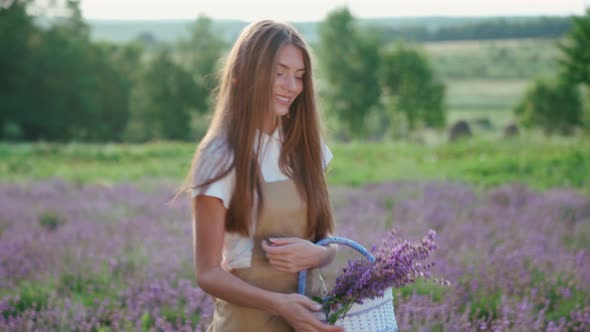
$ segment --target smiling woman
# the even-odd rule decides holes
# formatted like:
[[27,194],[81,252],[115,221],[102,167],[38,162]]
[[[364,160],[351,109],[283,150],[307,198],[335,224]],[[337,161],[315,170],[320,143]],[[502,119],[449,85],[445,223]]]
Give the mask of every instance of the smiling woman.
[[274,100],[274,108],[276,113],[280,116],[287,115],[289,111],[289,107],[295,98],[300,94],[303,89],[303,77],[305,70],[303,59],[302,51],[298,48],[288,43],[280,49],[277,55],[278,65],[276,69],[276,75],[273,88]]
[[[318,246],[314,243],[329,236],[335,229],[324,169],[333,156],[324,142],[314,95],[311,61],[307,46],[300,34],[290,25],[267,20],[251,24],[244,29],[228,55],[220,80],[214,115],[207,134],[196,150],[187,185],[192,193],[195,259],[197,281],[202,289],[216,298],[215,312],[209,331],[342,331],[340,327],[323,324],[311,312],[322,308],[307,296],[319,295],[324,283],[316,268],[328,264],[334,258],[334,248]],[[310,269],[306,296],[297,293],[297,272]]]

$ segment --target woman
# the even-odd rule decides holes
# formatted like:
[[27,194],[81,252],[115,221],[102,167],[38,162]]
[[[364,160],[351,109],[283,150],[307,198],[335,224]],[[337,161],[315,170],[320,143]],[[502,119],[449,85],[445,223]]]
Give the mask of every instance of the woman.
[[334,248],[316,246],[314,242],[327,236],[335,230],[324,170],[333,155],[323,143],[314,95],[309,51],[300,34],[288,25],[271,21],[259,21],[244,29],[231,50],[222,71],[213,120],[205,137],[196,151],[191,172],[193,192],[194,235],[197,282],[202,289],[216,298],[214,317],[209,331],[221,332],[232,331],[343,331],[340,327],[330,326],[318,321],[312,312],[320,309],[317,303],[297,293],[297,272],[311,268],[307,296],[318,293],[322,285],[316,268],[329,263],[334,257]]

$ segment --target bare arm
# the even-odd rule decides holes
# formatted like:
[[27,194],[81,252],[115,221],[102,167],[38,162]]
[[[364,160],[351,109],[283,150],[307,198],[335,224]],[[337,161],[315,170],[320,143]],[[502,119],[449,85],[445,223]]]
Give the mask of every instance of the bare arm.
[[334,259],[337,249],[336,245],[322,246],[318,246],[307,240],[294,237],[286,237],[284,238],[276,238],[270,239],[271,243],[262,242],[262,247],[265,251],[270,263],[276,270],[285,272],[294,273],[317,267],[322,267],[330,263]]
[[220,199],[214,197],[198,195],[193,201],[195,214],[193,221],[193,234],[194,252],[197,281],[200,287],[206,292],[216,297],[238,305],[261,309],[276,315],[282,316],[298,331],[343,331],[340,327],[324,325],[311,314],[310,310],[318,310],[317,303],[306,297],[298,294],[284,294],[271,292],[251,285],[222,269],[220,265],[221,261],[224,236],[224,223],[226,211]]

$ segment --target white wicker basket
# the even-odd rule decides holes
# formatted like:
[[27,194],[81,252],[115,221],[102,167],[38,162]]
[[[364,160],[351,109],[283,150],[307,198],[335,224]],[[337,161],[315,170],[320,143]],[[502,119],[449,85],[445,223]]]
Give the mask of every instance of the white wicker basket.
[[[350,332],[397,332],[398,329],[394,311],[392,291],[390,289],[385,291],[384,296],[363,301],[363,305],[354,303],[347,314],[342,318],[336,321],[335,325],[344,327],[345,331]],[[316,314],[319,319],[325,322],[326,320],[324,314],[320,312]]]
[[[344,317],[336,321],[335,325],[344,327],[346,332],[397,332],[398,328],[394,310],[392,289],[390,288],[385,291],[383,296],[372,299],[367,299],[363,300],[363,304],[354,303]],[[319,245],[324,245],[332,243],[342,244],[350,247],[358,251],[370,260],[374,262],[374,257],[364,248],[354,241],[344,238],[333,237],[322,240],[317,243]],[[306,271],[301,271],[299,277],[299,293],[304,295],[305,289]],[[318,312],[316,314],[319,320],[326,321],[324,313]]]

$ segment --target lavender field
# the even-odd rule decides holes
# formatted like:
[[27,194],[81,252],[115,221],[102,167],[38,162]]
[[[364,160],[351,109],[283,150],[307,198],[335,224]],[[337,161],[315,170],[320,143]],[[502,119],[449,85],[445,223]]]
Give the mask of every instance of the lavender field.
[[[393,226],[402,238],[417,239],[431,228],[437,231],[439,250],[435,252],[433,273],[452,282],[450,289],[424,281],[395,291],[395,305],[401,331],[590,331],[590,197],[573,189],[551,189],[540,192],[515,183],[482,190],[456,182],[420,182],[398,181],[352,188],[334,185],[331,190],[339,234],[354,239],[368,247],[375,243]],[[193,269],[190,211],[187,199],[181,199],[172,207],[167,206],[177,183],[172,181],[148,181],[110,185],[78,184],[55,179],[25,184],[1,184],[0,190],[0,331],[200,331],[207,325],[212,315],[213,301],[196,286]],[[340,249],[338,261],[325,272],[329,281],[346,259],[355,257],[354,253]]]

